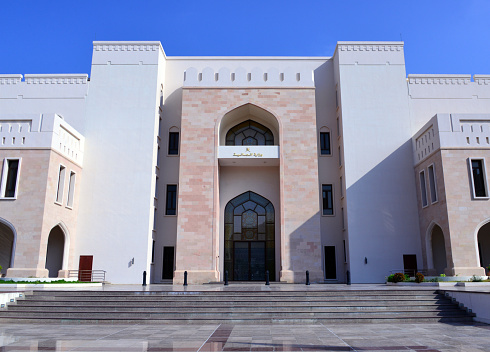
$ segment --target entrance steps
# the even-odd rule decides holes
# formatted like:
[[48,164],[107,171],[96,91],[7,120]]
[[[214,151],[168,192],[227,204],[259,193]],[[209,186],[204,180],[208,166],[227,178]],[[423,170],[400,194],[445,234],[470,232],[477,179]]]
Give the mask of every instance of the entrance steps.
[[263,324],[280,323],[289,324],[340,323],[461,322],[471,322],[474,315],[461,309],[448,298],[436,291],[398,290],[351,290],[337,291],[188,291],[181,292],[151,291],[35,291],[23,299],[8,305],[6,309],[0,310],[0,322],[77,323],[129,323],[152,324],[211,323],[238,323]]

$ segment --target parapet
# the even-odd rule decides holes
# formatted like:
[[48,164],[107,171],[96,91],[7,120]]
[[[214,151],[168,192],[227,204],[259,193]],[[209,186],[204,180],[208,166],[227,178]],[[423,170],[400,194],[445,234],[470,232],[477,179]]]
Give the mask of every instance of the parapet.
[[58,115],[53,113],[47,114],[10,114],[0,115],[0,148],[11,149],[53,149],[68,159],[81,166],[83,163],[84,137]]
[[154,65],[158,64],[159,55],[163,55],[165,58],[165,53],[159,41],[93,41],[93,52],[92,65],[105,65],[109,64],[114,65]]
[[388,41],[384,42],[382,41],[374,42],[352,41],[339,41],[337,44],[334,55],[338,57],[339,63],[341,65],[404,65],[405,63],[403,47],[405,42],[397,41],[392,42]]
[[490,75],[474,75],[472,80],[472,74],[409,74],[407,78],[409,94],[412,99],[453,99],[464,98],[471,99],[475,97],[487,99],[490,98]]
[[243,88],[314,88],[314,72],[310,69],[295,69],[289,68],[282,70],[271,68],[267,70],[258,67],[248,70],[241,67],[231,70],[227,67],[223,67],[218,70],[208,67],[199,72],[195,67],[191,67],[185,70],[183,86],[187,88],[198,87]]
[[437,114],[423,127],[416,133],[412,139],[413,143],[414,161],[417,164],[425,159],[439,149],[449,148],[458,149],[471,148],[490,149],[490,114]]

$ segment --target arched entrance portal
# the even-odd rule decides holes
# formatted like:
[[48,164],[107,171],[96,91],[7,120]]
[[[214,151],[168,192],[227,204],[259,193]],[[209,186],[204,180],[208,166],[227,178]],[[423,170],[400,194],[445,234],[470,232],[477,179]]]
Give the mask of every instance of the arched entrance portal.
[[444,269],[447,267],[446,252],[444,236],[442,229],[438,225],[434,225],[431,238],[432,252],[433,266],[436,271],[437,276],[444,273]]
[[480,262],[480,266],[487,268],[490,264],[490,222],[479,228],[477,242],[478,240],[478,250]]
[[65,237],[63,231],[59,225],[57,225],[51,230],[49,234],[47,250],[46,259],[46,263],[45,268],[49,270],[49,277],[58,277],[58,271],[62,269]]
[[11,265],[12,261],[14,244],[15,238],[13,230],[11,228],[1,221],[0,222],[0,264],[3,268],[0,273],[5,274],[7,270]]
[[274,208],[271,202],[265,198],[253,192],[249,191],[236,197],[228,202],[225,208],[224,243],[224,253],[225,257],[224,268],[228,271],[230,280],[239,281],[250,281],[265,280],[265,273],[268,269],[271,281],[275,281],[275,229]]

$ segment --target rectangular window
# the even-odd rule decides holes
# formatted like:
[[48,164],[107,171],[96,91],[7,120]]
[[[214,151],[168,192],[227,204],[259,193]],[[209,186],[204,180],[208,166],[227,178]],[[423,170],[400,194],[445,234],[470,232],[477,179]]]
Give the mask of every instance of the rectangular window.
[[471,174],[472,178],[473,190],[473,194],[474,198],[484,198],[488,197],[488,193],[487,189],[486,178],[485,166],[484,159],[470,159],[471,166],[472,172]]
[[65,175],[66,171],[65,167],[62,165],[60,165],[59,169],[58,182],[57,187],[56,202],[61,204],[62,202],[64,190]]
[[154,207],[154,211],[153,226],[153,230],[156,230],[156,221],[157,213],[157,209],[158,208]]
[[338,148],[339,165],[340,168],[342,165],[341,150],[340,145]]
[[151,264],[154,264],[155,254],[155,240],[153,240],[152,243],[152,249],[151,260]]
[[321,155],[329,155],[331,154],[330,143],[330,133],[328,132],[320,132],[320,137],[321,151]]
[[177,205],[177,185],[167,185],[166,202],[166,209],[165,214],[168,215],[176,215]]
[[179,132],[169,132],[169,141],[168,154],[171,155],[178,155],[179,151]]
[[337,135],[340,136],[340,125],[339,118],[338,116],[336,120],[337,130]]
[[425,172],[423,169],[419,174],[419,178],[421,191],[421,195],[422,207],[426,207],[428,204],[427,194],[425,176]]
[[71,171],[70,173],[69,182],[68,194],[67,201],[67,206],[69,207],[73,207],[74,200],[75,184],[76,176],[75,172]]
[[342,229],[345,230],[345,219],[344,212],[344,208],[341,208],[341,217],[342,225]]
[[338,99],[338,91],[337,89],[335,93],[336,93],[335,99],[336,97],[336,108],[340,107],[339,106]]
[[333,215],[333,198],[332,185],[322,185],[322,189],[323,211],[323,215]]
[[336,259],[335,246],[325,246],[324,249],[325,272],[325,279],[328,280],[335,280],[336,278]]
[[434,164],[433,164],[428,167],[429,185],[430,192],[431,198],[431,203],[433,203],[437,202],[438,199],[437,194],[436,180],[435,175],[435,171]]
[[18,181],[18,177],[20,168],[20,159],[9,159],[4,159],[2,176],[1,187],[1,196],[4,198],[17,198]]
[[344,195],[343,192],[343,179],[341,175],[340,180],[340,195],[342,199]]
[[159,179],[160,178],[156,177],[155,184],[155,191],[154,196],[157,200],[158,198],[158,185]]
[[346,246],[346,242],[347,241],[343,240],[343,251],[344,259],[344,263],[347,263]]

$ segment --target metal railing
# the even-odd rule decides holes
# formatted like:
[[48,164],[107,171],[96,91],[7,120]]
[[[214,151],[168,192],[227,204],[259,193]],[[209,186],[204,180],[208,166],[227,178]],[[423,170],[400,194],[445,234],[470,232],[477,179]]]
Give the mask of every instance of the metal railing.
[[68,270],[68,277],[71,278],[77,278],[79,282],[80,281],[87,282],[105,282],[106,275],[106,271],[104,270]]

